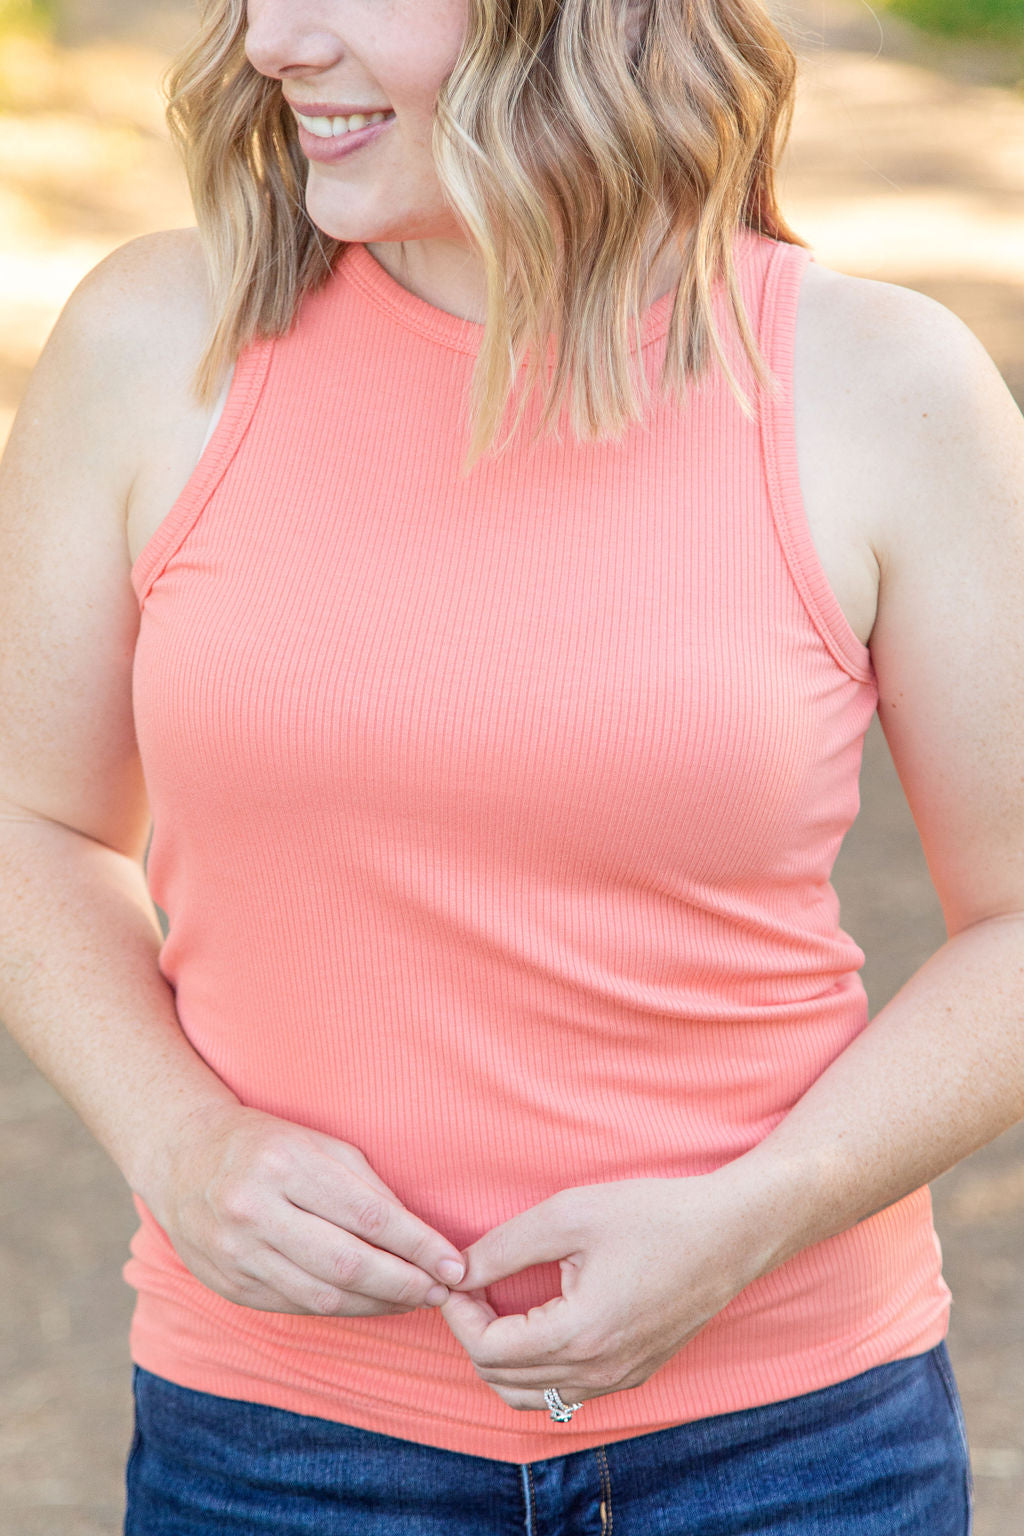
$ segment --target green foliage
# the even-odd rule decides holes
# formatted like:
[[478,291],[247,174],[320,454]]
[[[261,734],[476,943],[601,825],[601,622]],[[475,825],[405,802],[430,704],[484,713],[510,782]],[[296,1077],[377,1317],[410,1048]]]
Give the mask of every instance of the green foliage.
[[945,34],[1024,42],[1024,0],[881,0],[884,6],[920,27]]
[[51,35],[56,23],[59,0],[0,0],[0,37],[17,33],[27,33],[47,36]]

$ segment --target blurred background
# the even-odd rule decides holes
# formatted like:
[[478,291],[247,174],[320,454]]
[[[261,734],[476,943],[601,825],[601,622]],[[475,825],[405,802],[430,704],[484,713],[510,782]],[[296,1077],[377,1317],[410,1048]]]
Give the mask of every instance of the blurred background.
[[[961,316],[982,340],[1024,407],[1024,0],[769,0],[769,7],[802,61],[797,110],[779,181],[783,211],[825,266],[925,291]],[[0,1523],[7,1536],[112,1536],[122,1528],[122,1469],[131,1430],[127,1336],[132,1297],[119,1276],[134,1222],[127,1189],[105,1155],[13,1044],[0,1032]],[[160,75],[195,25],[195,6],[172,0],[0,0],[0,448],[4,442],[31,368],[64,301],[82,276],[114,247],[144,232],[194,223],[187,187],[164,128]],[[935,1182],[935,1208],[954,1303],[949,1344],[963,1394],[976,1478],[976,1536],[1020,1536],[1024,1522],[1024,1130],[1018,1127]],[[946,936],[913,824],[876,724],[867,739],[860,815],[835,870],[845,924],[869,956],[863,975],[876,1012]]]

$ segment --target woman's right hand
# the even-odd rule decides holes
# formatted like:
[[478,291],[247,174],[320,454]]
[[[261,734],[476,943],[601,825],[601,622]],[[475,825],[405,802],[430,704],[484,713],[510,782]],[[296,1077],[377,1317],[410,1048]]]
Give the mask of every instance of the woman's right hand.
[[[188,1144],[177,1146],[142,1196],[184,1264],[202,1283],[232,1303],[260,1310],[326,1316],[395,1315],[442,1304],[466,1267],[459,1249],[404,1207],[353,1145],[243,1105],[220,1105],[190,1120]],[[442,1267],[447,1261],[457,1267],[446,1276]]]

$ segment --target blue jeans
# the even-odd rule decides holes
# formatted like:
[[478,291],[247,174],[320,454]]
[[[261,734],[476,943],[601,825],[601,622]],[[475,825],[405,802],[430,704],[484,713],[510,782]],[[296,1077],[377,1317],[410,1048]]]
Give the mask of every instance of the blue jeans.
[[126,1536],[521,1536],[796,1536],[966,1536],[971,1528],[971,1477],[962,1413],[945,1343],[920,1356],[879,1366],[845,1382],[778,1403],[714,1417],[523,1465],[448,1451],[315,1418],[184,1389],[136,1368],[136,1433],[128,1464]]

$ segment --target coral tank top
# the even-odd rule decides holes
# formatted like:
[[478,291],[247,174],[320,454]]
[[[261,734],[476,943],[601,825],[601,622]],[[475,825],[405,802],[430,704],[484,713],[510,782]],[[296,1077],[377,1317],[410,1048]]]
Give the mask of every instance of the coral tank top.
[[[614,443],[529,438],[540,414],[535,393],[513,448],[464,477],[470,373],[484,330],[414,297],[359,244],[344,247],[324,288],[306,296],[288,334],[251,343],[238,358],[222,414],[185,489],[131,570],[142,613],[134,669],[134,716],[154,821],[148,880],[170,924],[159,958],[187,1038],[244,1103],[355,1144],[401,1201],[459,1246],[563,1187],[632,1178],[697,1176],[741,1155],[767,1134],[868,1022],[859,947],[840,927],[831,867],[856,810],[863,736],[878,701],[871,663],[827,583],[801,503],[791,390],[796,306],[810,251],[739,229],[734,254],[746,309],[781,390],[745,418],[718,366],[682,405],[656,390],[674,295],[644,311],[639,348],[655,392],[645,418]],[[455,1451],[522,1463],[800,1394],[933,1347],[947,1331],[949,1301],[926,1187],[752,1283],[643,1386],[591,1400],[572,1425],[512,1410],[480,1379],[438,1312],[343,1319],[258,1312],[227,1302],[191,1276],[143,1204],[125,1276],[138,1292],[131,1342],[136,1363],[185,1387],[305,1413]],[[489,1288],[498,1312],[520,1311],[559,1292],[558,1265],[542,1265]],[[744,386],[755,387],[719,283],[714,298],[729,354]]]

